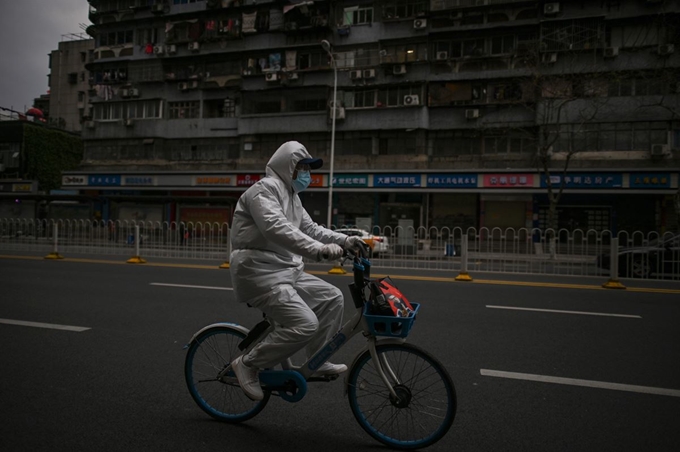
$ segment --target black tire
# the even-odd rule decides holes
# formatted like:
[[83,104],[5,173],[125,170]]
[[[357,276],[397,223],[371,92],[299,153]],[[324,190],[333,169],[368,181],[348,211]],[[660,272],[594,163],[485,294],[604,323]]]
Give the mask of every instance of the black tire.
[[202,332],[189,346],[185,360],[185,379],[191,396],[201,409],[209,415],[218,420],[230,423],[236,423],[245,421],[259,414],[266,405],[272,393],[265,391],[263,401],[253,401],[248,398],[235,380],[232,371],[226,377],[218,380],[217,375],[237,357],[242,354],[237,345],[246,337],[241,331],[227,326],[217,326]]
[[448,432],[455,418],[457,400],[454,385],[447,371],[439,361],[423,350],[410,344],[386,344],[376,346],[378,357],[387,361],[398,379],[393,386],[400,398],[394,399],[375,369],[369,351],[364,352],[356,361],[348,376],[348,398],[353,414],[363,429],[376,440],[393,448],[405,450],[427,447],[437,442]]

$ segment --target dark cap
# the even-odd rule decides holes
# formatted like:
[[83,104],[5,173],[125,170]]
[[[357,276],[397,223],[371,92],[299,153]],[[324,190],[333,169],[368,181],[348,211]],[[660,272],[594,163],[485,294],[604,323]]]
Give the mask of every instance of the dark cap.
[[299,161],[298,164],[309,165],[311,169],[317,169],[322,167],[323,165],[323,160],[319,158],[306,158]]

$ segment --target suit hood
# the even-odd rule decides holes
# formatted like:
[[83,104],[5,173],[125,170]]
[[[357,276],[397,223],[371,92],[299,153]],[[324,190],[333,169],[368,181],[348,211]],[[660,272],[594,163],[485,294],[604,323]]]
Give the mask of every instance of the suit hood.
[[292,187],[292,179],[295,168],[298,162],[303,159],[312,158],[305,146],[300,143],[295,141],[289,141],[279,147],[272,156],[266,166],[266,175],[272,177],[280,178],[287,186]]

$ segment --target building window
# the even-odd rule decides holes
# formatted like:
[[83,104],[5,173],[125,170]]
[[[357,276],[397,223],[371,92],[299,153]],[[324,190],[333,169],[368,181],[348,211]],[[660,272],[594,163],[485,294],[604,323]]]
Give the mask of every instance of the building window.
[[169,110],[169,119],[191,119],[199,117],[199,105],[200,105],[198,101],[189,101],[185,102],[171,102],[168,104]]
[[388,5],[383,6],[383,19],[399,19],[415,17],[419,14],[426,12],[426,0],[398,0],[393,2]]
[[353,7],[345,8],[343,15],[343,25],[352,25],[371,24],[373,21],[373,7],[363,7],[355,6]]
[[491,54],[494,55],[506,54],[510,54],[514,52],[515,40],[515,36],[511,35],[506,36],[498,36],[491,38]]
[[235,117],[235,102],[233,98],[228,98],[224,99],[204,100],[203,117],[206,118],[218,118]]

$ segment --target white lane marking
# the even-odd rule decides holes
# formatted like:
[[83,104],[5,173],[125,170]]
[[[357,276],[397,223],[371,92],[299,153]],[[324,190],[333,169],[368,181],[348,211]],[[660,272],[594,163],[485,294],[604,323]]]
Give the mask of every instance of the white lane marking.
[[637,315],[616,314],[580,311],[556,310],[544,309],[533,308],[513,307],[506,306],[486,305],[487,308],[499,309],[518,310],[530,311],[547,312],[555,313],[574,314],[584,315],[607,316],[613,317],[636,318],[642,318],[641,316]]
[[223,287],[204,286],[190,285],[175,284],[161,283],[150,283],[150,285],[159,286],[175,287],[186,288],[202,289],[217,290],[233,290],[233,288]]
[[680,397],[680,390],[652,387],[622,384],[588,380],[548,376],[531,374],[508,372],[483,369],[480,369],[480,374],[485,376],[524,380],[550,383],[597,388],[650,394]]
[[4,324],[24,326],[42,328],[62,330],[77,332],[81,332],[92,329],[88,327],[84,327],[64,325],[44,323],[24,321],[7,319],[0,319],[0,323]]

